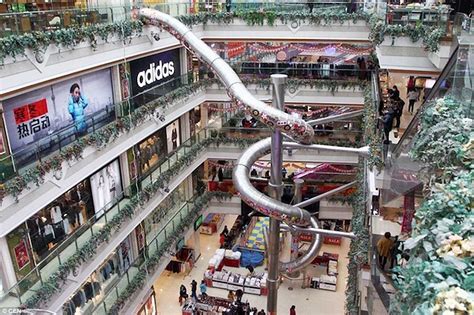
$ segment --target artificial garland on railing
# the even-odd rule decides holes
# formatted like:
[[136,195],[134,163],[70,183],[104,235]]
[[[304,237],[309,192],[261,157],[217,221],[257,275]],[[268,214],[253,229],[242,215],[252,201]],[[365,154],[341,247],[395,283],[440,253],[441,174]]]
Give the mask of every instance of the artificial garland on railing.
[[153,273],[162,261],[172,252],[173,244],[184,235],[187,229],[191,227],[196,219],[204,208],[208,205],[211,200],[216,199],[219,201],[223,201],[232,198],[232,194],[224,192],[207,192],[192,201],[193,206],[188,215],[181,220],[180,224],[176,227],[172,234],[167,237],[160,245],[156,252],[146,260],[145,264],[138,272],[123,291],[120,294],[115,302],[108,311],[108,314],[113,315],[117,315],[124,306],[127,301],[137,292],[142,289],[149,277],[148,276]]
[[440,314],[472,314],[474,310],[474,268],[473,262],[474,252],[474,216],[473,212],[474,202],[474,127],[472,119],[466,117],[461,104],[450,96],[435,101],[423,111],[420,122],[421,131],[416,135],[411,153],[414,159],[423,163],[425,167],[421,177],[425,185],[426,198],[415,214],[411,238],[405,241],[405,249],[409,251],[410,259],[405,267],[397,267],[392,274],[397,290],[391,306],[393,313]]
[[379,172],[381,171],[384,165],[382,155],[383,155],[382,144],[382,138],[381,134],[378,130],[377,125],[378,125],[377,118],[376,106],[372,97],[372,92],[369,86],[366,86],[364,93],[364,109],[363,122],[364,140],[365,144],[369,146],[369,155],[367,159],[368,166],[371,170],[375,169]]
[[351,220],[352,230],[356,237],[357,238],[351,240],[350,247],[348,255],[349,259],[348,270],[348,279],[345,293],[346,297],[345,306],[347,314],[359,314],[359,304],[357,303],[359,288],[359,281],[358,277],[361,267],[368,263],[369,233],[366,223],[367,214],[366,209],[365,191],[366,183],[364,180],[364,172],[365,172],[362,162],[359,168],[358,179],[358,183],[356,192],[349,196],[348,201],[353,210],[353,215]]
[[[63,163],[68,163],[82,158],[83,151],[86,147],[91,146],[101,149],[118,138],[119,136],[132,130],[155,116],[158,110],[162,111],[177,103],[184,101],[196,93],[215,84],[222,84],[216,79],[206,79],[184,86],[178,88],[163,96],[136,109],[131,115],[120,118],[106,126],[92,133],[87,135],[70,145],[61,150],[58,154],[54,155],[48,159],[42,161],[34,167],[30,168],[20,175],[15,176],[0,187],[0,203],[6,195],[11,195],[17,200],[20,195],[24,190],[29,188],[29,184],[34,182],[37,187],[44,182],[45,175],[49,172],[61,172]],[[345,82],[338,81],[324,82],[330,80],[309,80],[305,79],[298,85],[298,79],[291,79],[293,86],[309,86],[313,88],[320,88],[327,87],[335,91],[339,82],[343,87],[356,89],[357,85],[363,87],[366,81],[355,81]],[[271,83],[269,79],[266,79],[258,81],[251,78],[242,80],[246,84],[260,84],[261,87],[270,88]],[[350,146],[348,142],[340,140],[340,144],[344,146]]]
[[192,15],[184,15],[177,17],[182,23],[189,27],[200,24],[205,25],[209,23],[224,24],[234,23],[234,19],[241,19],[251,26],[257,25],[264,26],[262,25],[274,26],[276,21],[280,21],[283,25],[295,22],[300,23],[307,22],[312,25],[324,25],[343,24],[349,20],[355,24],[359,21],[364,21],[368,22],[370,16],[364,12],[349,13],[336,9],[324,9],[311,12],[305,10],[288,12],[278,12],[270,10],[239,10],[232,12],[220,12],[216,13],[210,12],[202,12]]
[[370,19],[370,32],[369,39],[376,45],[380,45],[384,40],[387,35],[392,37],[392,45],[394,45],[395,38],[405,36],[409,37],[413,43],[421,39],[426,50],[430,52],[437,52],[439,49],[439,45],[442,37],[446,34],[444,29],[440,27],[420,24],[394,25],[386,24],[386,22],[374,15]]
[[26,49],[30,49],[34,52],[44,52],[49,45],[55,45],[59,48],[63,47],[68,48],[73,48],[83,42],[88,42],[94,50],[97,46],[97,41],[99,38],[106,42],[113,36],[117,36],[128,44],[132,37],[141,35],[143,30],[143,23],[138,20],[124,20],[108,24],[96,24],[80,27],[73,27],[50,31],[36,31],[19,35],[12,35],[0,38],[0,64],[4,64],[4,59],[8,56],[15,58],[18,56],[25,55]]
[[248,145],[260,139],[234,139],[216,136],[207,138],[191,146],[186,154],[178,159],[169,169],[160,174],[156,180],[145,187],[128,201],[111,220],[106,223],[102,229],[97,232],[82,246],[78,249],[76,253],[60,265],[57,271],[53,273],[35,293],[24,304],[29,308],[33,308],[38,307],[49,301],[50,298],[61,289],[70,273],[75,274],[80,265],[89,260],[94,256],[98,247],[109,240],[112,234],[120,228],[121,224],[128,220],[156,194],[161,189],[165,188],[171,180],[194,161],[200,153],[204,151],[208,146],[225,144],[236,145],[243,145],[244,140]]

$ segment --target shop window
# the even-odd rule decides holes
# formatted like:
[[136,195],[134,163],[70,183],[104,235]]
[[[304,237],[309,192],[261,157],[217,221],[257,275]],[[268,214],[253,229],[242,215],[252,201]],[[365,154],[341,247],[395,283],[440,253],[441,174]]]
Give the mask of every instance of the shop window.
[[46,207],[42,209],[26,221],[31,246],[37,262],[42,261],[49,253],[63,242],[70,235],[89,220],[94,215],[90,186],[88,180],[84,180],[51,203]]

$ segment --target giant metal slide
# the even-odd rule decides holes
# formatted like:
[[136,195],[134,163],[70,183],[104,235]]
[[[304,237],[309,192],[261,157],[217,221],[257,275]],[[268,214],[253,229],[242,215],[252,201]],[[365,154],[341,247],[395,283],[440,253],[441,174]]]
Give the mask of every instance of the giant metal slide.
[[[363,156],[368,156],[368,147],[352,148],[311,144],[314,134],[312,125],[334,121],[361,115],[363,111],[357,111],[328,117],[307,122],[268,105],[256,99],[246,88],[232,68],[208,46],[191,32],[186,26],[176,19],[168,15],[153,9],[144,8],[139,10],[139,15],[150,23],[168,32],[176,38],[191,52],[202,61],[208,65],[226,87],[228,94],[234,102],[243,107],[254,117],[273,129],[279,130],[293,142],[283,142],[283,149],[323,150],[354,153]],[[256,210],[264,214],[283,222],[283,227],[294,233],[310,233],[314,234],[309,250],[302,256],[291,261],[280,264],[280,271],[290,273],[300,270],[313,261],[317,255],[322,244],[321,235],[338,235],[348,237],[354,237],[353,233],[345,233],[320,229],[318,221],[307,211],[301,207],[315,202],[335,193],[346,189],[356,183],[353,182],[295,205],[289,205],[275,199],[271,198],[255,189],[251,183],[249,177],[251,167],[257,160],[271,152],[271,138],[267,138],[256,143],[247,149],[240,158],[234,170],[233,181],[243,200]]]

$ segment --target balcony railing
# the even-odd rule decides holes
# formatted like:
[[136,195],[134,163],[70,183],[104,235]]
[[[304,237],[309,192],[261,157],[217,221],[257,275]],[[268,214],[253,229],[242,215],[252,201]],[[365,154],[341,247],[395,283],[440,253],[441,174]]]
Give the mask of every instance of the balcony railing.
[[[70,147],[78,143],[81,138],[76,131],[75,125],[71,121],[71,124],[60,130],[36,142],[25,146],[12,154],[3,156],[0,160],[0,182],[4,182],[18,175],[23,175],[31,169],[46,160],[59,153],[67,152]],[[199,79],[194,77],[190,74],[186,74],[143,92],[127,100],[114,105],[109,105],[104,109],[91,115],[86,119],[87,129],[87,134],[95,132],[115,122],[121,117],[127,116],[146,104],[150,104],[173,91],[182,87],[187,87],[191,88],[203,83],[203,77],[200,78],[201,82],[195,81]],[[284,68],[280,67],[280,71],[284,72],[297,79],[291,82],[298,83],[298,78],[327,79],[328,86],[336,86],[340,84],[344,85],[348,82],[361,83],[356,80],[363,78],[370,78],[370,71],[363,71],[340,69],[314,70],[314,76],[308,76],[307,69]],[[269,77],[270,70],[275,71],[275,68],[268,69],[264,67],[260,67],[259,73],[248,73],[242,76],[244,83],[262,83],[261,79]],[[327,76],[319,76],[319,73],[323,74],[327,72]],[[172,100],[169,100],[169,106],[173,105]],[[330,82],[333,80],[346,80],[344,81]],[[215,81],[206,81],[211,83]]]
[[[25,33],[36,31],[54,30],[71,27],[80,27],[103,23],[111,23],[130,18],[134,6],[117,6],[101,7],[91,6],[87,8],[64,8],[57,10],[42,10],[0,13],[0,36]],[[321,9],[344,12],[372,11],[377,4],[367,4],[362,1],[353,1],[349,0],[343,1],[299,1],[292,2],[274,1],[244,2],[232,2],[229,6],[219,1],[197,1],[193,4],[180,2],[174,3],[157,3],[147,2],[147,6],[157,9],[173,16],[179,16],[203,13],[235,12],[250,11],[296,12],[323,10]]]
[[[0,304],[1,307],[17,307],[25,302],[34,295],[40,286],[48,283],[50,277],[55,274],[60,266],[66,263],[78,252],[82,252],[84,247],[90,245],[91,240],[101,234],[103,229],[109,224],[118,220],[125,220],[129,217],[124,217],[124,212],[130,211],[131,205],[139,194],[144,193],[149,194],[160,186],[165,187],[172,176],[185,167],[190,154],[200,154],[207,146],[217,144],[221,147],[224,145],[243,148],[258,140],[271,135],[270,129],[225,127],[218,130],[214,129],[205,129],[200,131],[179,146],[177,150],[171,153],[163,160],[154,166],[143,176],[129,186],[123,189],[123,193],[99,211],[100,215],[94,216],[67,238],[29,273],[13,287]],[[360,129],[355,128],[351,130],[339,129],[327,130],[328,136],[317,135],[314,142],[350,146],[357,146],[362,133]]]

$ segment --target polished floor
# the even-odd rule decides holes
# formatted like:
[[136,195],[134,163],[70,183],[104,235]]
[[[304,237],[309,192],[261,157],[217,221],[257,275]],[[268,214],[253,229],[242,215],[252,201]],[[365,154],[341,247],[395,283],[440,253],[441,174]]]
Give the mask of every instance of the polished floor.
[[[279,289],[278,302],[278,314],[288,314],[291,305],[296,305],[297,315],[344,314],[345,289],[347,276],[347,265],[348,261],[347,257],[350,241],[343,238],[341,246],[327,245],[323,245],[321,252],[338,253],[339,257],[337,290],[334,292],[308,288],[303,290],[301,287],[301,281],[291,281],[285,278]],[[194,278],[199,284],[202,279],[210,259],[219,245],[218,233],[211,235],[200,234],[201,256],[195,266],[188,275],[182,274],[174,274],[166,271],[156,280],[154,285],[157,299],[158,309],[158,314],[165,315],[177,315],[181,314],[181,309],[178,302],[179,290],[180,285],[184,284],[190,292],[190,283]],[[252,307],[266,310],[266,297],[248,294],[244,294],[243,301],[248,300]],[[227,297],[228,291],[216,288],[208,288],[208,295],[222,297]],[[227,215],[221,229],[221,231],[224,225],[231,227],[236,217],[232,215]],[[247,272],[245,268],[233,268],[225,267],[226,269],[238,272],[244,274]],[[288,242],[286,242],[284,252],[289,253]],[[262,272],[265,267],[258,267],[255,272]],[[308,273],[312,273],[311,269],[316,267],[310,267]]]

